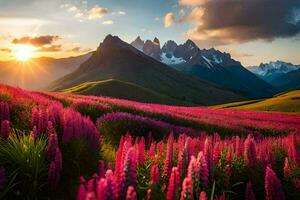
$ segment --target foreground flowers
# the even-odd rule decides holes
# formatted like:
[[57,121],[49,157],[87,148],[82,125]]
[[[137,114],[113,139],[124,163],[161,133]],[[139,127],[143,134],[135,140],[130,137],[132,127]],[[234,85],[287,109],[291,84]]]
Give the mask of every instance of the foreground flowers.
[[[272,138],[256,139],[252,136],[249,136],[245,139],[239,138],[238,136],[221,140],[218,135],[193,138],[185,135],[180,135],[176,140],[172,133],[165,142],[161,141],[156,145],[156,141],[152,141],[145,150],[145,163],[139,162],[137,158],[138,152],[135,147],[143,146],[144,142],[144,138],[139,138],[135,139],[128,134],[122,138],[117,153],[115,168],[115,174],[111,168],[107,170],[105,177],[100,178],[100,174],[86,182],[81,182],[78,191],[78,199],[158,199],[165,199],[169,200],[178,199],[182,200],[207,199],[211,196],[217,199],[226,199],[234,198],[235,183],[243,183],[244,187],[243,198],[246,200],[264,199],[271,200],[284,200],[286,195],[282,183],[282,179],[289,180],[286,183],[296,191],[300,192],[298,188],[299,172],[298,151],[296,147],[300,144],[300,136],[296,135],[291,135],[279,138]],[[254,190],[252,182],[258,183],[263,181],[264,185],[265,194],[257,193],[254,191],[259,190],[259,183]],[[285,165],[278,171],[273,170],[279,167],[281,162]],[[289,150],[291,145],[295,145],[296,151]],[[142,187],[141,183],[136,180],[143,180],[146,185]],[[277,174],[284,174],[284,176],[279,178]],[[294,163],[291,169],[289,162]],[[214,153],[210,153],[210,149],[214,149]],[[101,169],[104,162],[100,162]],[[258,176],[252,176],[253,173]],[[162,143],[163,149],[160,148]]]

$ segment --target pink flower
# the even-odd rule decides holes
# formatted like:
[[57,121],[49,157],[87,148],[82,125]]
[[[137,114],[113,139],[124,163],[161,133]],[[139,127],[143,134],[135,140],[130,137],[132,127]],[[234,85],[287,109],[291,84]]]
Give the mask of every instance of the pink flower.
[[266,196],[266,200],[284,200],[285,198],[280,181],[273,170],[272,170],[270,166],[267,166],[266,170],[265,179],[265,186]]
[[151,200],[151,189],[148,189],[147,191],[146,200]]
[[10,114],[9,110],[9,106],[7,102],[0,102],[0,122],[3,120],[9,120],[9,114]]
[[5,120],[1,122],[1,125],[0,136],[4,138],[8,138],[9,137],[10,127],[10,122],[7,120]]
[[129,186],[129,185],[135,188],[137,185],[137,164],[135,148],[134,147],[130,147],[128,151],[125,158],[124,165],[124,170],[126,181],[126,185]]
[[160,177],[158,165],[156,161],[155,161],[151,168],[150,173],[150,183],[153,184],[158,184],[160,181]]
[[246,162],[249,167],[254,167],[256,164],[256,153],[255,142],[253,138],[252,139],[251,135],[248,135],[247,139],[245,140],[244,147],[244,157]]
[[50,160],[54,159],[56,152],[57,147],[58,149],[58,143],[57,134],[54,132],[52,132],[49,136],[48,144],[47,153],[48,159]]
[[246,185],[245,200],[255,200],[255,196],[253,191],[251,181],[249,181]]
[[173,167],[171,173],[171,175],[169,181],[168,188],[167,192],[166,197],[167,200],[172,200],[176,199],[177,195],[177,191],[179,187],[180,182],[180,178],[178,172],[177,167]]
[[133,186],[129,186],[127,190],[126,196],[126,200],[137,200],[137,196],[135,190]]
[[137,155],[138,163],[139,165],[143,165],[144,164],[145,156],[144,157],[145,153],[145,141],[143,136],[138,144],[138,148]]
[[207,196],[205,192],[203,191],[200,193],[199,200],[207,200]]
[[167,145],[167,149],[165,162],[164,166],[163,175],[166,179],[169,177],[170,171],[172,167],[173,163],[173,144],[174,140],[172,132],[171,135],[169,137]]
[[97,186],[97,200],[107,200],[109,197],[108,191],[108,187],[107,180],[103,178],[102,178],[98,181]]
[[290,173],[290,167],[289,162],[287,156],[285,159],[284,165],[284,169],[283,172],[284,170],[284,175],[285,179],[289,179],[291,171]]
[[103,160],[99,160],[99,167],[98,165],[99,172],[98,173],[100,178],[104,178],[105,174],[105,168],[104,161]]
[[191,177],[189,176],[185,178],[182,185],[182,189],[181,196],[180,200],[193,200],[193,182]]
[[86,200],[87,192],[85,188],[83,183],[81,183],[78,189],[77,196],[77,200]]
[[197,158],[197,162],[200,163],[200,178],[202,185],[202,186],[206,187],[208,184],[209,173],[207,163],[204,155],[202,151],[200,152],[199,153]]
[[182,176],[183,173],[182,173],[184,169],[184,156],[182,150],[179,150],[178,153],[178,157],[177,161],[178,159],[177,165],[178,173]]

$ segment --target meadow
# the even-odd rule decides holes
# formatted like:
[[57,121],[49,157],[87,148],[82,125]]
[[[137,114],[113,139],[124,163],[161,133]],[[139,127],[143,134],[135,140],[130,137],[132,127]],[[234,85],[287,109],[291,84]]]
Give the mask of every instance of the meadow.
[[129,199],[179,199],[184,200],[201,199],[268,199],[299,199],[300,189],[300,115],[275,112],[262,112],[201,107],[184,107],[142,103],[100,96],[86,96],[60,93],[32,92],[0,84],[0,199],[76,199],[80,200]]

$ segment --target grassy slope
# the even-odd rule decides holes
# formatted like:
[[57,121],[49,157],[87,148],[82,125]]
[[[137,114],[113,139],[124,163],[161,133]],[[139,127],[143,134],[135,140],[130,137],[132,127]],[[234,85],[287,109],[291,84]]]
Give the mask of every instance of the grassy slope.
[[233,103],[226,104],[215,106],[212,107],[216,108],[227,108],[238,109],[247,110],[268,111],[289,112],[300,112],[300,90],[295,90],[288,92],[279,94],[271,98],[259,100],[246,101]]
[[70,88],[62,90],[62,92],[86,95],[105,96],[113,97],[144,102],[148,102],[164,104],[181,105],[187,105],[187,103],[182,101],[176,100],[165,95],[160,94],[154,91],[137,85],[132,83],[127,82],[114,79],[109,79],[102,81],[86,82]]

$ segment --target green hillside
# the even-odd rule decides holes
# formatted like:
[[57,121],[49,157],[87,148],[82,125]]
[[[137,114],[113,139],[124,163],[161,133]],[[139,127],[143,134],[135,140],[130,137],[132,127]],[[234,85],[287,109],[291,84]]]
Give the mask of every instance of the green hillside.
[[295,91],[291,91],[279,94],[271,98],[259,100],[245,101],[214,106],[212,107],[217,108],[228,108],[246,110],[268,111],[289,112],[295,112],[300,113],[300,90],[293,90]]
[[109,79],[102,81],[86,82],[70,88],[62,90],[60,91],[67,93],[81,94],[85,95],[106,96],[124,99],[139,101],[143,102],[147,102],[163,104],[182,105],[187,105],[187,103],[169,97],[158,93],[149,89],[139,86],[135,84],[114,79]]

